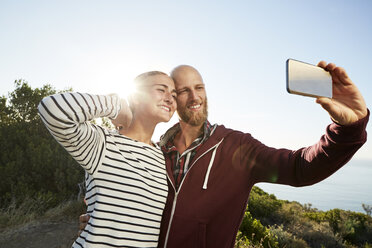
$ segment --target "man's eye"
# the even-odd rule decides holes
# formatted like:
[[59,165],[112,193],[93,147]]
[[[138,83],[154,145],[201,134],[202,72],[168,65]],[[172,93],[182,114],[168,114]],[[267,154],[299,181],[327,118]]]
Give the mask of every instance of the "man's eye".
[[160,88],[156,90],[160,91],[158,92],[163,92],[164,94],[165,90]]
[[183,89],[185,90],[181,90],[177,92],[178,95],[183,93],[187,92],[187,89]]

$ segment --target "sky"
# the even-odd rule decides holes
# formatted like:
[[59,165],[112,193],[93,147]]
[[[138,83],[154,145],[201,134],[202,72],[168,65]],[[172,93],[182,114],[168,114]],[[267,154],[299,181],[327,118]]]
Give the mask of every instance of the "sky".
[[[1,0],[0,5],[0,95],[6,95],[14,89],[14,80],[24,79],[34,88],[49,84],[60,90],[72,87],[74,91],[96,94],[118,93],[125,95],[133,78],[140,73],[151,70],[171,71],[176,65],[189,64],[198,69],[202,75],[205,83],[209,102],[209,119],[211,123],[216,123],[251,134],[265,144],[274,147],[296,149],[316,143],[331,121],[327,113],[311,98],[288,94],[286,88],[285,61],[291,58],[315,64],[322,60],[344,67],[363,95],[370,109],[372,102],[372,86],[370,76],[372,65],[372,2],[366,0],[344,1],[275,1],[271,0],[261,1],[123,1],[76,1],[13,1]],[[359,150],[354,159],[372,159],[372,140]],[[154,141],[169,127],[178,121],[176,114],[169,123],[158,125],[154,135]],[[366,129],[371,134],[371,124]]]

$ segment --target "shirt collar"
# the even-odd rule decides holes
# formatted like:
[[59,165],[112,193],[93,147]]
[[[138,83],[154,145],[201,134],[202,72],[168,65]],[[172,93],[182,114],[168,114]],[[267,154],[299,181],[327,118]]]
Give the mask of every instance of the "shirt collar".
[[[180,125],[181,124],[177,123],[166,132],[160,139],[159,146],[166,148],[170,148],[174,146],[174,142],[173,142],[176,135],[180,130]],[[215,125],[212,126],[208,120],[206,120],[203,125],[203,132],[193,143],[196,141],[199,143],[203,142],[210,137],[210,136]]]

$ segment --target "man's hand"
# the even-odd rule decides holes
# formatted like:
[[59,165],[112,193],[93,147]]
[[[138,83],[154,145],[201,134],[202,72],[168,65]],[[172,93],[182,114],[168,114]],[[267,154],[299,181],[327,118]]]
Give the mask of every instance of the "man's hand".
[[79,229],[80,229],[78,233],[79,236],[85,228],[89,220],[90,216],[87,214],[82,214],[81,216],[80,214],[79,221]]
[[324,97],[317,98],[316,102],[322,106],[329,114],[332,119],[337,123],[342,125],[346,125],[351,124],[363,118],[367,115],[367,107],[362,95],[358,89],[348,76],[346,72],[343,68],[339,67],[332,63],[327,64],[325,61],[322,61],[317,64],[327,71],[329,71],[332,77],[333,89],[333,97],[332,99]]

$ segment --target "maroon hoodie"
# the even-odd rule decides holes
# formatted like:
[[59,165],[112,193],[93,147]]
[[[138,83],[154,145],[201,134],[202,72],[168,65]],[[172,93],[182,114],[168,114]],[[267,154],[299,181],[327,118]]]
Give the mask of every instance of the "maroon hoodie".
[[297,186],[311,185],[328,177],[350,160],[354,153],[365,143],[367,136],[365,129],[369,116],[369,111],[367,117],[351,125],[341,126],[334,123],[328,126],[326,132],[315,145],[294,151],[286,149],[274,149],[266,146],[248,134],[218,126],[208,139],[203,143],[191,162],[188,171],[176,193],[172,170],[171,161],[165,153],[168,177],[169,193],[162,220],[159,247],[176,248],[227,248],[234,247],[235,239],[245,211],[250,191],[254,184],[261,182],[267,182]]

